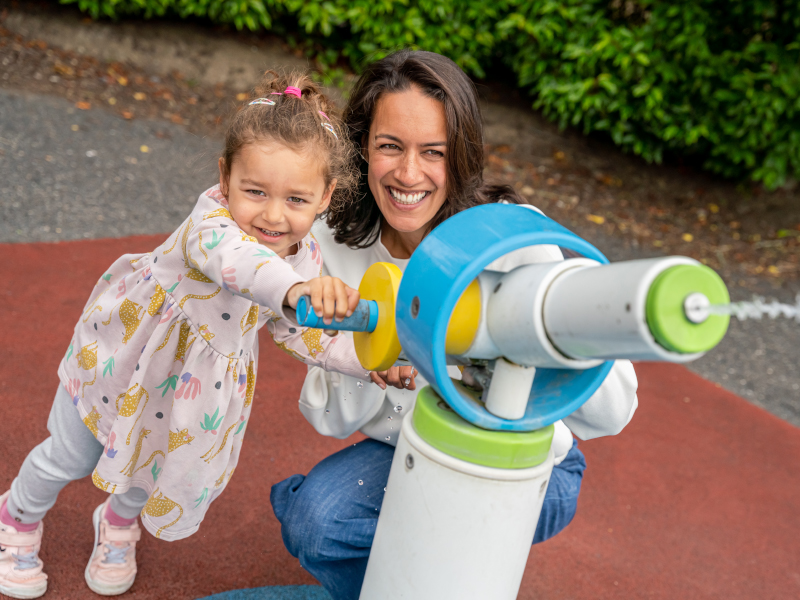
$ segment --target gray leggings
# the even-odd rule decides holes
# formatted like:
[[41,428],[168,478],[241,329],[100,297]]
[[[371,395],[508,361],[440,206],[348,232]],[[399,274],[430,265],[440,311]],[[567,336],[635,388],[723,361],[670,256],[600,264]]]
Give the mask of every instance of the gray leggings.
[[[7,507],[10,514],[24,524],[34,523],[42,519],[46,513],[54,504],[59,493],[67,483],[91,475],[105,448],[92,434],[83,422],[67,391],[60,384],[49,417],[47,427],[51,436],[33,449],[25,459],[18,475],[13,481]],[[139,514],[147,501],[149,494],[140,488],[133,487],[123,494],[112,495],[111,509],[122,518],[134,518]]]

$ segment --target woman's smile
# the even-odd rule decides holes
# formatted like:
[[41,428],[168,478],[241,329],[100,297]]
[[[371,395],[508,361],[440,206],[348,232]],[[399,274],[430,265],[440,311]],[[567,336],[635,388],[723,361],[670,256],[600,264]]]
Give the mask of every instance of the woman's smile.
[[407,191],[391,186],[385,186],[386,191],[397,204],[408,207],[417,205],[425,199],[431,192],[426,190]]

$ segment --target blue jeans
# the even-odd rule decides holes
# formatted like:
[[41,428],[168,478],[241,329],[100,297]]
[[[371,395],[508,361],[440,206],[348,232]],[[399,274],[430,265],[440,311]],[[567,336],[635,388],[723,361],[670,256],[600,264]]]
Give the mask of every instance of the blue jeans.
[[[395,449],[391,445],[368,439],[331,455],[315,466],[307,476],[294,475],[272,487],[270,498],[275,515],[281,524],[282,538],[289,552],[319,581],[335,600],[358,600]],[[551,538],[567,526],[575,515],[582,478],[586,465],[584,456],[573,441],[573,447],[562,462],[554,468],[546,493],[542,510],[532,543],[536,544]]]

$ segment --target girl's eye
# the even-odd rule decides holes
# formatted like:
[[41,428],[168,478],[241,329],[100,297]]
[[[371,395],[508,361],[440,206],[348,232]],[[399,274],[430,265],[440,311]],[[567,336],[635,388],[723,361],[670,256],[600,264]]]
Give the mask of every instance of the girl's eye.
[[296,204],[300,204],[305,202],[305,200],[301,198],[295,197],[290,197],[288,198],[289,202]]
[[260,190],[247,190],[247,194],[248,193],[256,195],[264,195],[264,192]]

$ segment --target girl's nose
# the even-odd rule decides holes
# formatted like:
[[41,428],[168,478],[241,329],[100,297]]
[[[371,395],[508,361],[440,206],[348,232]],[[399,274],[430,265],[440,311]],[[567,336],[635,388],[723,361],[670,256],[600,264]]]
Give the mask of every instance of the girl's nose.
[[262,215],[262,218],[269,223],[278,224],[283,221],[283,202],[279,200],[271,200],[265,203]]

